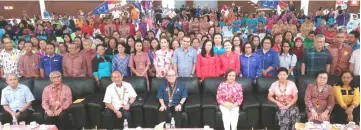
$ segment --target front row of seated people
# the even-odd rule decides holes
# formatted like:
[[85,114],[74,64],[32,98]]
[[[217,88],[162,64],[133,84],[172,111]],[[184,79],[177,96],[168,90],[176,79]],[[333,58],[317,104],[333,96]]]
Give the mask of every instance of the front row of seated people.
[[[346,124],[349,121],[359,122],[360,114],[360,110],[359,87],[352,84],[353,77],[352,73],[347,71],[341,74],[341,81],[333,87],[327,84],[328,79],[328,75],[326,71],[319,71],[316,75],[316,82],[308,85],[305,92],[305,101],[307,117],[309,121],[329,121],[332,116],[336,117],[333,122]],[[271,85],[269,89],[268,100],[277,105],[279,110],[276,112],[279,122],[278,124],[281,130],[293,129],[295,123],[301,120],[298,107],[296,103],[298,99],[298,91],[294,82],[287,80],[289,71],[285,68],[279,68],[277,76],[278,80]],[[128,123],[131,124],[130,108],[135,101],[137,95],[131,84],[123,81],[123,77],[120,72],[114,71],[111,76],[112,83],[107,87],[103,101],[106,107],[104,117],[107,129],[112,129],[116,119],[127,119]],[[54,124],[61,129],[66,129],[69,110],[68,109],[72,103],[72,96],[71,89],[66,85],[62,83],[62,76],[60,72],[56,71],[50,73],[51,84],[45,87],[42,96],[42,106],[45,111],[45,120],[46,124]],[[24,121],[29,124],[31,115],[34,111],[31,106],[34,97],[28,87],[20,83],[16,74],[9,74],[6,78],[7,86],[2,91],[1,100],[4,110],[3,123],[9,123],[14,117],[19,121]],[[169,70],[166,75],[166,80],[158,90],[157,97],[159,101],[160,105],[158,117],[159,121],[165,121],[169,123],[173,116],[177,127],[181,127],[181,118],[182,106],[186,101],[188,94],[184,83],[177,81],[177,73],[173,70]],[[219,85],[217,92],[216,99],[222,113],[222,118],[225,130],[232,130],[237,129],[239,107],[244,99],[243,96],[242,85],[236,82],[236,70],[227,70],[225,75],[226,80]]]
[[[69,112],[68,109],[72,103],[72,96],[71,89],[66,85],[62,83],[62,76],[60,72],[56,71],[51,72],[49,77],[51,82],[51,84],[45,87],[42,94],[42,101],[41,105],[45,112],[44,118],[46,124],[54,124],[60,129],[66,129],[69,123],[68,116]],[[2,91],[1,100],[1,104],[5,110],[3,118],[1,122],[4,123],[10,123],[15,117],[18,122],[24,121],[28,124],[31,120],[30,118],[34,110],[31,106],[32,103],[35,99],[27,85],[20,84],[18,78],[16,74],[9,74],[6,78],[7,85]]]

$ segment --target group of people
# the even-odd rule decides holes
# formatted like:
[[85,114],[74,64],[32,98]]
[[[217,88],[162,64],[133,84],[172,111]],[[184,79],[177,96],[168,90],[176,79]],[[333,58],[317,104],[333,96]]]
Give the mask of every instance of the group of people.
[[[64,89],[68,90],[67,86],[59,83],[61,76],[68,77],[94,77],[97,82],[104,77],[111,77],[114,83],[108,87],[104,101],[107,108],[105,112],[105,117],[116,116],[129,118],[129,105],[133,103],[136,95],[130,84],[121,80],[123,76],[139,76],[147,78],[147,90],[149,91],[149,77],[165,77],[168,81],[159,91],[157,96],[161,105],[159,111],[178,112],[182,110],[181,106],[186,101],[187,91],[183,84],[176,82],[176,77],[198,77],[200,82],[209,77],[227,77],[227,81],[221,84],[217,93],[217,101],[222,112],[225,129],[236,128],[238,118],[233,117],[238,111],[238,106],[242,104],[242,86],[234,81],[235,77],[251,78],[255,82],[257,77],[264,76],[278,76],[279,80],[270,87],[269,94],[269,100],[275,103],[281,109],[277,113],[282,130],[292,128],[291,122],[299,121],[298,108],[294,105],[297,100],[297,88],[293,82],[286,80],[288,75],[317,75],[316,83],[308,86],[305,97],[309,120],[328,120],[335,103],[333,99],[335,94],[340,108],[335,110],[346,110],[340,114],[346,113],[344,121],[354,121],[353,108],[359,107],[359,100],[352,97],[359,97],[357,87],[349,83],[353,76],[360,74],[360,63],[359,27],[347,34],[345,26],[338,30],[338,25],[343,26],[347,21],[348,11],[339,9],[325,14],[321,7],[314,17],[312,12],[306,17],[302,11],[297,15],[293,10],[285,11],[280,15],[274,14],[265,16],[264,12],[252,13],[249,17],[247,12],[237,11],[234,2],[229,10],[226,6],[221,10],[213,9],[199,10],[195,7],[191,9],[184,9],[177,13],[171,8],[163,18],[159,15],[165,10],[155,9],[154,19],[149,15],[145,15],[139,20],[141,14],[135,6],[131,6],[129,13],[125,13],[121,16],[100,18],[97,14],[92,17],[80,13],[77,20],[69,19],[67,15],[54,15],[51,21],[43,21],[37,18],[33,24],[25,17],[18,23],[9,24],[0,16],[0,28],[3,27],[5,33],[1,41],[3,48],[0,52],[0,58],[1,76],[7,79],[10,89],[4,89],[3,93],[7,92],[13,95],[19,91],[7,91],[19,88],[27,89],[15,82],[11,86],[9,76],[14,82],[16,77],[37,78],[49,77],[54,85],[44,90],[44,94],[52,98],[43,98],[43,107],[49,117],[60,115],[70,105],[62,102],[52,102],[58,100],[53,98],[69,97],[68,92],[60,91]],[[31,110],[30,104],[33,98],[30,94],[20,91],[25,97],[30,98],[22,102],[26,106],[22,109],[9,105],[15,100],[7,100],[8,97],[1,98],[1,104],[12,109],[4,109],[16,118],[27,109]],[[342,76],[342,83],[337,87],[326,86],[327,74]],[[342,23],[332,19],[342,19],[338,17],[345,17]],[[112,118],[107,118],[106,123],[113,123]],[[244,27],[248,28],[248,32],[241,31]],[[58,96],[50,95],[47,90]],[[331,12],[333,16],[338,12],[336,17],[331,17]],[[181,120],[177,119],[177,126]]]
[[[58,71],[54,71],[50,73],[49,78],[52,83],[44,88],[41,99],[41,105],[45,112],[44,119],[46,124],[54,124],[60,129],[69,129],[68,124],[70,124],[69,115],[71,112],[68,108],[73,104],[71,89],[66,85],[62,83],[62,74]],[[19,83],[18,75],[14,73],[6,75],[6,82],[8,85],[2,90],[1,95],[1,104],[4,108],[3,117],[1,122],[5,123],[9,123],[16,119],[16,121],[21,122],[30,123],[32,114],[34,110],[31,105],[34,100],[35,100],[33,95],[28,86]]]

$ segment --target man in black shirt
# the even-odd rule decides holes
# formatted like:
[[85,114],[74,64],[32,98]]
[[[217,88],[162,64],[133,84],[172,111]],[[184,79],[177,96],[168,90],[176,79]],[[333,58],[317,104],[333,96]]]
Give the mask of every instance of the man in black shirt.
[[182,5],[180,9],[180,13],[181,12],[185,10],[185,5]]
[[155,24],[158,24],[162,22],[162,12],[163,12],[160,6],[159,6],[154,9],[155,19]]
[[231,7],[234,13],[238,13],[238,8],[233,1],[232,6],[233,7]]
[[5,20],[3,16],[0,16],[0,29],[3,28],[8,24],[6,20]]
[[[194,4],[193,6],[190,10],[190,13],[192,18],[196,17],[196,6]],[[189,20],[190,20],[190,19],[189,18]]]

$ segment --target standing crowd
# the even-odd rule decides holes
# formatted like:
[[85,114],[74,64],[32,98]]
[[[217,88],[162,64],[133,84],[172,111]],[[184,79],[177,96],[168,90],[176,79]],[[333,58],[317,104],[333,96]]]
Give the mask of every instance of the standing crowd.
[[[348,33],[345,29],[349,19],[349,12],[340,8],[324,11],[322,7],[315,13],[311,12],[306,16],[302,10],[297,13],[293,8],[283,11],[281,15],[262,12],[243,12],[233,2],[230,7],[225,6],[221,9],[211,9],[205,6],[183,7],[179,9],[154,8],[152,15],[142,13],[133,5],[121,15],[107,15],[101,19],[98,15],[89,16],[80,11],[76,19],[53,13],[51,21],[43,21],[37,16],[32,23],[25,14],[20,23],[16,21],[10,24],[0,16],[0,29],[1,45],[0,58],[1,76],[6,79],[9,86],[2,91],[1,104],[9,114],[9,118],[14,117],[19,118],[31,114],[31,102],[34,98],[28,88],[17,83],[17,77],[34,78],[49,78],[53,83],[44,89],[42,104],[49,120],[62,115],[71,103],[71,92],[68,86],[61,83],[61,77],[93,77],[97,82],[104,77],[111,77],[114,87],[108,87],[104,99],[106,106],[105,116],[129,117],[129,106],[134,102],[136,94],[130,84],[122,81],[122,76],[141,76],[147,79],[147,90],[150,91],[149,84],[149,79],[153,77],[166,77],[168,82],[160,88],[157,96],[161,105],[160,110],[174,109],[167,112],[178,112],[182,110],[182,104],[186,101],[187,91],[183,84],[176,82],[176,77],[198,77],[201,83],[205,78],[225,76],[227,80],[220,84],[217,93],[217,98],[223,118],[224,128],[228,130],[237,128],[238,118],[228,118],[237,113],[243,100],[242,85],[234,81],[236,77],[250,78],[255,82],[257,77],[264,76],[277,76],[279,80],[272,84],[269,90],[268,99],[279,107],[277,115],[282,130],[292,129],[294,123],[300,121],[298,108],[295,104],[298,100],[296,84],[286,79],[290,75],[296,76],[303,75],[316,76],[316,82],[309,85],[306,90],[305,101],[308,120],[328,121],[332,112],[338,116],[334,122],[343,123],[349,121],[359,122],[359,86],[354,86],[351,81],[355,75],[360,75],[360,61],[359,28]],[[327,84],[328,75],[341,75],[340,83],[333,87]],[[114,123],[109,117],[108,123]],[[126,86],[124,89],[116,87]],[[290,8],[294,3],[290,2]],[[114,103],[113,97],[117,98]],[[18,97],[22,99],[13,99]]]

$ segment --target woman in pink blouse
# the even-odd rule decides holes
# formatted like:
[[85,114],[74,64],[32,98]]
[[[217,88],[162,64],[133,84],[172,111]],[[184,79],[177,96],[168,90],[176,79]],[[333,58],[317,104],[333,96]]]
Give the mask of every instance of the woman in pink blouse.
[[235,69],[235,70],[237,74],[238,75],[240,71],[240,59],[238,54],[235,53],[237,52],[233,52],[234,48],[234,47],[230,41],[228,40],[227,40],[223,43],[224,45],[225,53],[224,53],[219,56],[221,62],[220,63],[221,74],[225,74],[226,70],[231,69]]
[[41,57],[45,55],[46,53],[46,44],[47,44],[45,40],[40,40],[39,43],[39,50],[34,53],[37,54]]
[[320,122],[325,121],[329,121],[331,112],[332,111],[335,104],[334,92],[333,87],[327,84],[328,79],[328,75],[326,71],[320,70],[322,71],[317,72],[316,77],[316,83],[309,84],[306,89],[305,94],[305,101],[307,116],[309,121],[316,121]]
[[146,78],[147,82],[147,89],[148,93],[150,91],[149,86],[149,82],[147,72],[151,63],[150,62],[148,55],[148,53],[143,51],[143,46],[142,42],[138,41],[136,41],[135,44],[135,50],[130,56],[129,63],[128,67],[129,66],[132,72],[135,76],[142,76]]
[[172,60],[173,50],[170,49],[169,44],[169,43],[166,38],[161,38],[160,41],[160,47],[161,49],[156,51],[154,57],[154,64],[153,62],[156,72],[156,77],[164,77],[169,69],[171,69],[172,64],[171,66]]
[[232,130],[237,129],[238,120],[239,114],[239,107],[242,103],[243,99],[243,92],[241,84],[240,84],[235,81],[236,77],[237,74],[235,70],[230,69],[225,73],[226,77],[226,81],[221,83],[218,88],[217,91],[216,99],[218,104],[219,104],[219,108],[222,114],[222,118],[224,127],[225,130]]
[[130,32],[130,28],[128,24],[126,23],[126,19],[122,19],[121,22],[120,26],[119,24],[119,29],[118,29],[120,34],[120,38],[127,38],[129,36]]
[[283,67],[281,67],[278,71],[278,75],[277,75],[279,80],[273,83],[269,89],[268,97],[269,101],[270,101],[277,105],[279,109],[276,114],[279,121],[280,130],[287,130],[294,129],[294,127],[295,123],[300,121],[301,120],[301,116],[299,114],[299,110],[297,106],[295,105],[298,99],[298,91],[296,86],[294,82],[287,80],[288,76],[288,69]]

